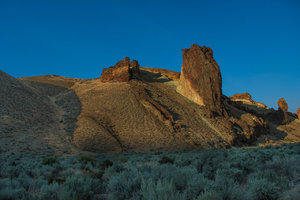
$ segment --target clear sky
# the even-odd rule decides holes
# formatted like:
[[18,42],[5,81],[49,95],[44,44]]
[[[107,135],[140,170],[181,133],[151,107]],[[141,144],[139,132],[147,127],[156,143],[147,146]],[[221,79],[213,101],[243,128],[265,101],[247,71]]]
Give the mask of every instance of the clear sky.
[[194,43],[211,47],[214,52],[214,56],[221,69],[223,80],[223,94],[230,96],[236,93],[249,92],[255,100],[277,109],[277,100],[281,97],[285,98],[289,106],[289,110],[295,112],[300,106],[300,0],[256,0],[196,1],[170,1],[126,0],[122,1],[112,0],[103,1],[99,0],[24,0],[20,1],[12,0],[0,0],[0,69],[16,77],[52,74],[70,77],[85,78],[92,78],[99,77],[103,68],[111,66],[126,56],[138,60],[141,66],[157,67],[180,71],[182,62],[181,49],[188,48]]

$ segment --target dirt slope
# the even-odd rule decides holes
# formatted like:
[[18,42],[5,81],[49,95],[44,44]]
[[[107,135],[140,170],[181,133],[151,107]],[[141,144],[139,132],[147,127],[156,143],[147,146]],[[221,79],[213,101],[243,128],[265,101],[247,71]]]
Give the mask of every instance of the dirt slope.
[[[36,82],[24,81],[18,80],[1,71],[0,72],[0,138],[0,152],[3,153],[19,152],[37,154],[51,154],[55,153],[59,154],[68,153],[75,153],[79,151],[72,143],[72,132],[74,131],[75,127],[76,116],[71,114],[66,110],[62,109],[58,104],[63,104],[61,99],[62,95],[67,94],[72,101],[76,101],[76,96],[73,91],[60,87],[47,84],[43,84]],[[67,119],[74,117],[73,122],[62,123],[64,114],[68,115]]]

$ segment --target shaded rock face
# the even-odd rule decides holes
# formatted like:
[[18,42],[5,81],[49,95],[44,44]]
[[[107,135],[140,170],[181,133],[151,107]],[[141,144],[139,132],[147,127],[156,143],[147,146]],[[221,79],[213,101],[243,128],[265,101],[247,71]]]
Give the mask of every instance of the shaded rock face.
[[190,49],[182,49],[183,57],[183,61],[180,78],[179,85],[176,91],[194,102],[200,105],[206,106],[210,110],[216,112],[220,114],[223,112],[223,108],[221,100],[222,92],[222,82],[220,69],[213,57],[213,53],[212,49],[205,46],[201,47],[195,44],[193,44]]
[[287,124],[289,122],[288,113],[287,115],[288,107],[288,106],[284,98],[280,98],[277,103],[278,103],[279,119],[280,117],[281,124]]
[[104,69],[103,70],[100,79],[103,82],[115,81],[122,82],[126,82],[139,75],[140,71],[139,70],[139,65],[137,61],[136,60],[130,61],[129,57],[125,57],[124,60],[119,61],[115,66]]
[[298,108],[297,113],[299,121],[300,119],[300,108]]
[[262,134],[264,134],[269,131],[268,130],[268,126],[266,122],[261,118],[249,113],[242,114],[239,120],[230,118],[233,124],[232,128],[235,134],[234,139],[232,144],[237,145],[247,144],[251,144],[255,142],[257,138],[258,137]]

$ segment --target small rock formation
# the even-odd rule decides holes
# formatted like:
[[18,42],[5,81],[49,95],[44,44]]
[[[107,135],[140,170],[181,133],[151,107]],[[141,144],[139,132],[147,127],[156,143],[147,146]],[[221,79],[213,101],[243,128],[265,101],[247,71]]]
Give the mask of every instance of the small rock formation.
[[251,95],[248,93],[240,93],[242,94],[236,93],[238,94],[234,94],[232,97],[232,99],[237,100],[235,99],[239,99],[253,101]]
[[266,105],[262,103],[257,102],[253,100],[252,101],[252,96],[248,93],[240,93],[235,94],[229,99],[234,102],[239,102],[239,101],[243,102],[250,103],[258,107],[265,108],[266,108]]
[[300,108],[298,108],[297,113],[299,121],[300,119]]
[[278,107],[279,115],[281,123],[282,124],[287,124],[289,121],[287,110],[288,110],[288,106],[284,98],[280,98],[277,103],[278,103]]
[[195,44],[194,44],[188,49],[182,49],[183,57],[183,61],[179,83],[176,91],[196,103],[200,105],[206,106],[208,109],[221,115],[223,115],[223,106],[221,101],[222,91],[222,82],[220,69],[213,57],[213,53],[212,49],[205,46],[201,47]]
[[100,78],[101,82],[117,81],[120,82],[126,82],[139,75],[140,71],[139,70],[139,65],[137,61],[136,60],[130,61],[129,57],[125,57],[124,60],[119,61],[115,66],[103,69],[102,73]]

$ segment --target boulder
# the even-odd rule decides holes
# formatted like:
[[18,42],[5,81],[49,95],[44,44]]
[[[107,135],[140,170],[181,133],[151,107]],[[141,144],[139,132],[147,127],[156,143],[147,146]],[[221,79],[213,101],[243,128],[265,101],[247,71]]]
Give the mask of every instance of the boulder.
[[280,98],[277,103],[278,103],[278,107],[279,117],[282,125],[283,124],[287,124],[289,121],[288,112],[287,114],[288,109],[288,106],[284,98]]
[[120,82],[126,82],[130,80],[139,75],[140,71],[139,70],[139,65],[137,61],[136,60],[130,61],[129,57],[125,57],[124,60],[119,61],[115,66],[103,69],[102,73],[100,78],[101,82],[117,81]]
[[211,48],[205,46],[201,47],[195,44],[194,44],[188,49],[182,49],[183,56],[183,60],[180,78],[179,83],[177,88],[177,92],[186,97],[192,101],[200,105],[205,106],[210,110],[219,114],[223,115],[223,107],[221,99],[222,95],[222,82],[220,69],[213,57],[213,52]]

